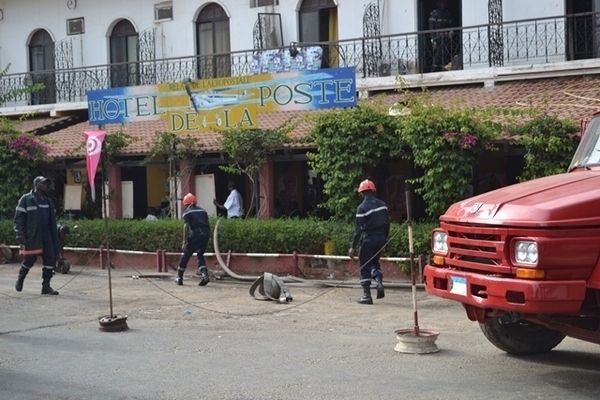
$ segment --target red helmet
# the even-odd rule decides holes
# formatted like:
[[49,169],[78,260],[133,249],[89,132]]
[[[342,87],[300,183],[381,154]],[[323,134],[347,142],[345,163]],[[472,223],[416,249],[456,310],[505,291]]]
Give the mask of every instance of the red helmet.
[[183,199],[183,205],[188,206],[192,204],[196,204],[198,202],[194,194],[188,193]]
[[367,191],[376,191],[376,188],[373,182],[368,179],[365,179],[365,180],[361,182],[359,186],[358,191],[360,193]]

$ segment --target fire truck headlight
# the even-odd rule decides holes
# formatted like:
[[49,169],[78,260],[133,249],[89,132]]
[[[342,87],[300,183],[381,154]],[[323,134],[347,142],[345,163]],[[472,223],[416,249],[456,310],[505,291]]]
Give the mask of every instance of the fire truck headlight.
[[538,247],[536,242],[528,241],[515,241],[515,261],[519,263],[525,264],[536,265],[538,261]]
[[433,253],[441,255],[447,255],[448,251],[447,234],[442,231],[434,231],[432,239],[432,249]]

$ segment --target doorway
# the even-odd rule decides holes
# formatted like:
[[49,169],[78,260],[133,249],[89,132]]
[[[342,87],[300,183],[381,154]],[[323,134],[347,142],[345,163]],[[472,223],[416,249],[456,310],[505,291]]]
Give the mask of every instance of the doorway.
[[121,172],[121,179],[123,182],[130,181],[132,186],[133,200],[133,215],[129,216],[131,218],[145,218],[147,214],[148,203],[147,192],[146,167],[122,167]]
[[[299,10],[299,42],[304,43],[310,43],[333,42],[338,40],[338,28],[337,7],[333,0],[304,0]],[[321,46],[323,50],[321,68],[329,68],[338,65],[337,60],[337,53],[333,46]]]
[[[567,23],[566,29],[567,53],[567,60],[571,60],[588,59],[597,57],[599,53],[597,44],[600,40],[600,18],[596,15],[588,14],[586,15],[570,16],[566,19]],[[571,15],[600,11],[600,0],[566,0],[566,14]]]
[[[419,72],[422,73],[440,71],[444,70],[459,69],[462,67],[462,62],[457,62],[462,50],[462,35],[460,29],[454,29],[442,38],[439,33],[420,33],[418,38],[419,60]],[[445,7],[448,17],[444,18],[447,22],[446,28],[462,28],[462,0],[418,0],[417,16],[418,18],[418,31],[421,32],[439,28],[429,22],[434,10],[438,10],[443,1]]]

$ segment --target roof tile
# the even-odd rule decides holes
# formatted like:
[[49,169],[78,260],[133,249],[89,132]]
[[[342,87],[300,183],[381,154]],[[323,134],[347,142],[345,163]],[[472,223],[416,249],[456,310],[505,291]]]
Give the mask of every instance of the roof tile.
[[[460,105],[467,107],[494,107],[524,110],[531,106],[546,110],[550,114],[554,114],[562,118],[572,118],[576,120],[589,116],[600,107],[600,75],[565,77],[499,82],[492,86],[486,86],[479,84],[430,88],[428,92],[432,101],[445,106]],[[312,148],[313,144],[300,141],[308,135],[311,126],[306,117],[320,111],[284,111],[259,114],[259,127],[265,129],[277,128],[287,121],[293,121],[297,124],[290,136],[294,141],[285,147]],[[83,131],[96,128],[86,122],[77,124],[45,136],[49,140],[51,148],[50,156],[58,158],[84,157]],[[136,140],[125,149],[124,154],[139,155],[147,154],[156,132],[167,130],[166,122],[162,121],[132,122],[124,125],[106,125],[107,133],[113,133],[122,130]],[[220,143],[221,135],[217,132],[198,133],[189,134],[197,138],[203,149],[208,152],[217,152],[221,150]],[[406,93],[395,93],[376,96],[387,107],[406,99]],[[34,126],[44,121],[32,122],[26,121]],[[420,89],[413,92],[418,96],[422,95]],[[374,98],[362,101],[373,101]]]

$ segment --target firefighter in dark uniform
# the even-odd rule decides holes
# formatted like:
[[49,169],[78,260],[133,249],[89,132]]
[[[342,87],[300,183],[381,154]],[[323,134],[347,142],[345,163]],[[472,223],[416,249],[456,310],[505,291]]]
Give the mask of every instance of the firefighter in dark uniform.
[[359,253],[360,275],[360,283],[363,288],[364,293],[362,297],[358,298],[357,302],[361,304],[373,304],[370,288],[371,280],[375,279],[377,283],[377,298],[380,299],[385,297],[382,274],[379,261],[382,250],[386,242],[390,227],[388,208],[385,202],[375,197],[376,188],[373,182],[367,179],[360,183],[358,191],[363,197],[363,202],[358,206],[356,216],[356,225],[348,255],[353,258],[360,238],[363,236]]
[[41,294],[46,295],[58,295],[59,293],[51,288],[50,283],[59,252],[57,227],[54,203],[46,194],[50,183],[49,179],[39,175],[33,180],[34,190],[21,197],[16,208],[14,219],[14,229],[21,248],[19,254],[24,256],[15,287],[18,292],[22,291],[25,278],[36,260],[38,255],[42,255],[43,264],[42,275],[43,280]]
[[209,221],[207,212],[203,208],[196,206],[197,200],[193,194],[189,193],[183,198],[183,204],[185,208],[182,216],[184,221],[184,228],[182,249],[183,253],[178,266],[178,276],[175,280],[177,285],[183,285],[183,278],[188,262],[193,254],[197,252],[198,268],[202,276],[201,280],[199,284],[201,286],[208,284],[210,280],[207,268],[205,262],[204,254],[209,240]]

